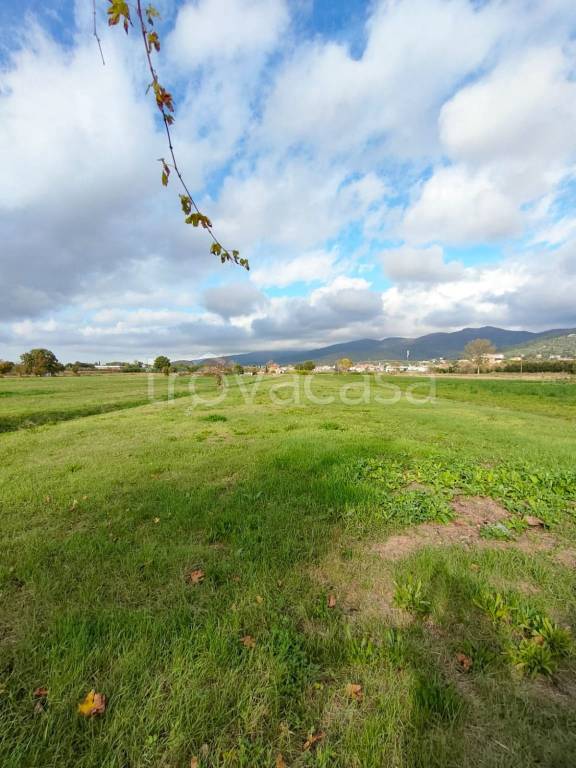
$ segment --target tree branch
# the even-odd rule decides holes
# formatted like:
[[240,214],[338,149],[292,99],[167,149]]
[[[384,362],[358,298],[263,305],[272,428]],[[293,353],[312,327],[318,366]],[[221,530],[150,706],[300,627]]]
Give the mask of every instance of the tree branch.
[[93,35],[97,42],[102,61],[103,66],[105,66],[105,61],[102,48],[101,41],[98,34],[97,29],[96,4],[96,0],[93,0]]
[[[152,50],[160,51],[160,41],[154,27],[154,18],[159,16],[158,11],[150,4],[143,12],[141,0],[136,0],[135,10],[145,51],[148,66],[152,80],[149,86],[154,92],[156,103],[162,117],[170,155],[171,163],[167,163],[163,158],[159,158],[162,165],[162,185],[167,186],[171,166],[174,170],[185,194],[180,194],[181,205],[185,216],[185,222],[196,227],[200,225],[207,230],[213,242],[210,250],[212,254],[219,256],[222,263],[229,261],[239,265],[248,270],[249,264],[247,259],[241,258],[237,250],[230,251],[224,247],[214,233],[210,219],[201,212],[186,183],[177,161],[170,127],[174,121],[174,107],[172,96],[161,84],[152,61]],[[115,27],[122,20],[124,30],[127,34],[132,23],[129,6],[127,0],[108,0],[108,24]]]

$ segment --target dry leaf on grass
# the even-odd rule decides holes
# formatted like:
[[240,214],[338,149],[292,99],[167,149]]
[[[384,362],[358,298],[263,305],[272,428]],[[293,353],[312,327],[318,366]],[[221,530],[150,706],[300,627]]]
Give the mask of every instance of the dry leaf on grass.
[[469,672],[473,665],[473,660],[464,653],[460,652],[456,654],[456,659],[459,669],[464,672]]
[[310,735],[304,744],[303,749],[305,751],[309,750],[325,738],[325,733],[321,731]]
[[287,765],[282,755],[280,753],[276,758],[275,764],[275,768],[287,768]]
[[357,701],[361,701],[363,697],[363,692],[362,685],[352,683],[348,683],[345,689],[347,696]]
[[190,763],[190,768],[199,768],[199,759],[196,757],[192,757]]
[[327,604],[329,608],[334,608],[336,605],[336,597],[333,593],[329,593],[327,601]]
[[241,638],[241,643],[247,648],[254,648],[256,644],[256,643],[255,639],[251,636],[250,635],[246,635]]
[[524,519],[528,526],[533,527],[545,527],[545,523],[540,518],[533,516],[525,516]]
[[78,712],[82,715],[86,717],[104,713],[106,708],[106,698],[104,694],[96,692],[95,690],[91,690],[86,696],[84,700],[78,705]]
[[262,596],[258,595],[257,595],[255,599],[257,604],[261,604],[264,602],[264,598]]
[[44,687],[39,687],[34,690],[33,694],[34,698],[46,698],[48,695],[48,689]]
[[187,582],[194,585],[199,584],[205,579],[205,573],[202,569],[198,568],[191,571],[187,574]]
[[155,517],[153,520],[154,523],[157,524],[160,522],[160,518],[159,517]]

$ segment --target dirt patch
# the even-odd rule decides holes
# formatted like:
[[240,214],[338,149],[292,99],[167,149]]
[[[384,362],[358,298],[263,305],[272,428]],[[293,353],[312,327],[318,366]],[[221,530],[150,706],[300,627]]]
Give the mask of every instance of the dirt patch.
[[555,553],[555,560],[562,565],[568,568],[572,569],[576,569],[576,550],[572,549],[565,549],[559,551]]
[[487,540],[480,537],[480,531],[484,525],[501,522],[509,517],[508,512],[493,499],[486,497],[458,497],[453,502],[453,508],[457,517],[448,524],[432,523],[425,523],[411,528],[404,533],[390,537],[385,541],[374,545],[372,550],[387,560],[398,560],[426,547],[434,547],[454,545],[498,549],[515,548],[525,552],[548,551],[556,545],[556,539],[550,534],[540,530],[529,531],[510,541]]
[[480,526],[487,523],[494,523],[499,522],[505,519],[509,516],[505,508],[489,497],[457,497],[452,504],[454,510],[457,516],[456,523],[463,521],[472,525]]
[[[559,548],[557,538],[542,528],[532,528],[510,540],[484,539],[479,535],[484,525],[501,523],[509,517],[509,513],[493,499],[484,497],[458,497],[452,502],[456,517],[449,524],[425,523],[408,528],[404,532],[372,545],[357,544],[343,558],[341,550],[335,549],[311,573],[312,578],[326,590],[326,599],[332,594],[336,600],[336,607],[351,618],[384,615],[400,626],[410,621],[408,614],[394,605],[393,563],[427,547],[437,548],[455,545],[471,549],[518,550],[525,553],[548,552],[564,567],[576,567],[576,549]],[[527,594],[538,593],[538,587],[530,582],[522,581],[514,587]]]
[[406,613],[394,605],[394,583],[391,575],[383,565],[381,559],[374,553],[368,552],[361,546],[355,551],[353,560],[342,559],[336,551],[326,557],[319,567],[314,568],[311,574],[313,580],[322,585],[326,592],[326,600],[332,594],[335,600],[334,607],[353,620],[357,617],[378,616],[387,615],[396,625],[401,625],[410,620]]

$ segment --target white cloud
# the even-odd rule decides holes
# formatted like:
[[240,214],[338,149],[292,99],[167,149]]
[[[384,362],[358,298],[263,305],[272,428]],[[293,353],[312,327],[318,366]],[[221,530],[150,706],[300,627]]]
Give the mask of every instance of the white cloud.
[[257,286],[264,287],[286,287],[296,283],[309,283],[328,280],[335,273],[338,251],[311,251],[293,258],[277,258],[254,269],[252,273],[252,279]]
[[409,239],[418,241],[473,242],[492,241],[520,234],[530,219],[523,212],[523,206],[548,196],[569,173],[576,156],[576,86],[568,59],[560,47],[529,48],[518,55],[504,60],[480,80],[463,88],[442,108],[439,118],[440,135],[445,152],[455,164],[437,170],[423,186],[421,196],[407,212],[402,231]]
[[188,2],[179,11],[174,30],[169,41],[171,56],[179,66],[195,66],[234,59],[260,53],[267,53],[276,45],[279,37],[287,27],[289,20],[288,12],[284,0],[200,0],[194,3]]
[[[98,206],[127,197],[134,184],[144,185],[151,182],[154,169],[151,159],[159,152],[160,143],[155,137],[151,114],[142,100],[135,99],[132,79],[113,46],[108,49],[109,64],[105,67],[97,60],[91,47],[76,48],[66,52],[38,30],[33,30],[25,47],[15,54],[9,65],[4,68],[0,93],[0,210],[18,210],[34,203],[53,210],[70,203]],[[138,126],[139,140],[133,141],[128,126]]]
[[464,268],[461,262],[453,261],[447,263],[444,259],[444,251],[440,246],[434,245],[426,248],[415,248],[408,246],[404,246],[387,250],[382,253],[381,260],[385,274],[392,280],[401,283],[431,283],[448,282],[457,280],[464,275]]
[[268,300],[254,285],[247,281],[241,282],[229,283],[207,289],[203,296],[203,304],[208,311],[216,314],[226,319],[248,316],[260,308],[266,305]]
[[498,38],[508,12],[506,7],[490,3],[481,10],[475,10],[467,0],[412,0],[408,2],[379,2],[368,23],[366,47],[359,59],[353,58],[347,47],[341,44],[316,42],[297,50],[280,73],[266,109],[262,135],[270,142],[289,144],[303,142],[313,145],[319,151],[356,153],[369,140],[385,139],[398,152],[421,155],[436,144],[434,112],[465,73],[481,64]]
[[[89,9],[78,1],[83,23],[65,47],[31,26],[19,39],[20,49],[2,62],[0,94],[0,320],[0,341],[10,349],[49,343],[71,357],[137,356],[166,350],[171,354],[236,351],[268,345],[313,345],[359,337],[422,332],[474,322],[569,325],[576,285],[575,231],[568,203],[576,162],[573,0],[501,0],[478,4],[469,0],[375,0],[369,6],[364,50],[358,51],[323,34],[295,37],[302,28],[289,22],[295,5],[284,0],[196,0],[180,6],[157,61],[162,78],[178,97],[174,139],[188,183],[214,221],[221,240],[250,258],[252,272],[240,275],[209,256],[206,235],[182,226],[174,184],[160,188],[156,159],[167,151],[148,95],[139,38],[102,26],[107,65],[102,68],[89,29]],[[487,241],[506,246],[507,258],[472,268],[444,260],[445,246]],[[372,275],[379,262],[394,285],[383,293],[354,275]],[[522,237],[523,249],[513,249],[508,240]],[[405,245],[386,249],[402,233]]]
[[576,153],[576,133],[571,129],[576,122],[576,83],[573,78],[573,65],[560,47],[527,49],[519,56],[505,61],[482,80],[458,92],[442,110],[439,120],[441,137],[446,151],[452,158],[479,168],[488,168],[500,187],[519,204],[548,193],[562,178]]
[[470,172],[465,166],[452,166],[439,169],[423,186],[421,196],[407,213],[401,228],[402,234],[412,242],[442,241],[448,243],[460,243],[493,241],[519,234],[521,227],[521,215],[516,206],[496,185],[487,172]]

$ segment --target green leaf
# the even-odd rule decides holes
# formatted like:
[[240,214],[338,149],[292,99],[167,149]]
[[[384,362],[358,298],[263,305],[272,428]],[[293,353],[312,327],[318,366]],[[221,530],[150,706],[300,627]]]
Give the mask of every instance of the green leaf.
[[147,39],[148,51],[151,52],[154,48],[158,53],[160,50],[160,43],[158,35],[156,32],[151,32],[147,34]]
[[162,170],[162,182],[163,186],[167,186],[171,170],[165,160],[161,157],[160,161],[163,167]]
[[160,18],[160,14],[158,10],[152,5],[148,5],[145,10],[145,14],[148,22],[152,27],[154,23],[154,18]]
[[110,4],[107,10],[109,26],[116,26],[123,18],[123,26],[127,34],[128,32],[128,28],[131,23],[130,12],[128,4],[125,0],[108,0]]
[[189,196],[180,194],[180,196],[182,211],[187,215],[191,213],[191,209],[192,205],[191,200]]

